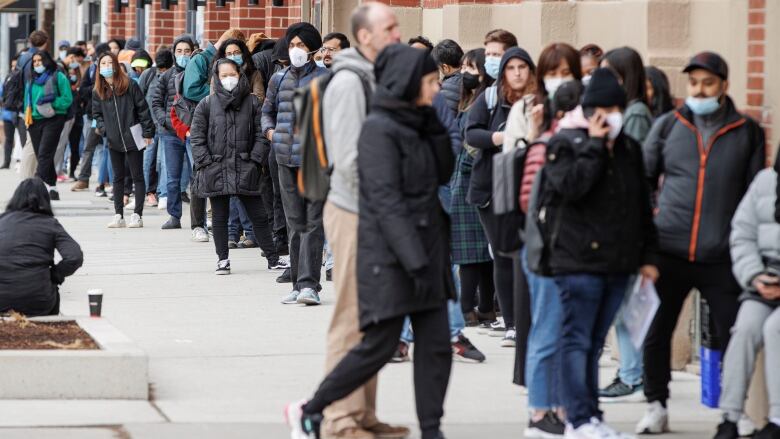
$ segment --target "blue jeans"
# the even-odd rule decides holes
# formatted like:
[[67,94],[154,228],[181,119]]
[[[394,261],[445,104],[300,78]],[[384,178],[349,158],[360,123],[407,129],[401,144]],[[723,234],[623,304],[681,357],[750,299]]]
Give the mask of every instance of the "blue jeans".
[[102,145],[98,145],[95,154],[97,157],[96,162],[98,165],[98,184],[105,184],[113,181],[113,172],[108,151],[107,141],[104,138]]
[[157,164],[156,164],[158,171],[158,186],[157,190],[158,194],[158,198],[167,198],[167,173],[165,157],[165,145],[163,140],[157,135],[158,142],[157,143]]
[[578,273],[555,276],[555,282],[559,288],[563,314],[563,321],[560,342],[562,359],[561,378],[561,394],[568,421],[576,428],[588,422],[593,417],[602,420],[603,412],[599,409],[598,392],[598,363],[606,335],[624,298],[629,276],[624,274],[606,275]]
[[553,278],[540,276],[529,270],[527,261],[525,248],[522,255],[522,263],[530,291],[531,325],[528,337],[525,374],[528,391],[528,404],[530,409],[550,410],[561,406],[560,388],[561,354],[559,347],[562,319],[562,306],[558,288]]
[[245,207],[238,197],[231,196],[229,203],[228,236],[229,241],[238,242],[239,238],[238,227],[239,229],[239,224],[243,229],[247,239],[253,240],[256,244],[258,242],[253,232],[253,225],[247,214]]
[[189,143],[183,141],[174,135],[166,134],[162,134],[161,138],[165,145],[164,149],[167,174],[167,211],[169,215],[175,218],[180,219],[182,215],[182,200],[181,198],[182,186],[189,182],[183,172],[183,167],[188,166],[189,155],[188,150]]
[[[620,355],[620,363],[618,375],[623,383],[634,386],[642,383],[643,379],[643,350],[637,350],[630,338],[630,334],[623,321],[622,317],[619,316],[615,323],[615,327]],[[636,278],[632,276],[629,282],[629,286],[633,284]],[[626,288],[626,294],[629,294],[629,288]]]
[[[448,316],[451,339],[457,338],[465,327],[465,322],[461,308],[460,301],[460,279],[458,273],[458,265],[452,265],[453,278],[455,286],[457,300],[448,300]],[[414,339],[412,329],[410,323],[410,319],[406,316],[404,323],[400,339],[407,343],[412,343]]]
[[332,252],[328,242],[326,240],[325,243],[325,247],[324,245],[325,255],[325,260],[324,265],[326,270],[331,270],[334,266],[334,261]]
[[159,140],[159,136],[155,135],[152,143],[146,147],[143,153],[143,166],[144,180],[148,185],[151,180],[150,177],[152,165],[152,157],[157,158],[157,151]]

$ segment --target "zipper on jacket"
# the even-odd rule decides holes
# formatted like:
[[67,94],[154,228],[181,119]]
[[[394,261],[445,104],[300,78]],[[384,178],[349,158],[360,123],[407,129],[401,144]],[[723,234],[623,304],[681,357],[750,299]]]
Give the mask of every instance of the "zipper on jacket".
[[119,128],[119,134],[126,154],[128,151],[122,132],[122,130],[118,108],[116,100],[116,96],[113,85],[110,85],[112,92],[113,101],[117,118],[117,124]]
[[688,260],[691,262],[696,262],[696,253],[698,242],[698,236],[700,228],[701,216],[706,169],[706,165],[711,151],[716,140],[727,132],[744,124],[746,120],[743,118],[730,124],[726,125],[716,132],[710,139],[705,149],[703,139],[699,130],[678,112],[674,114],[682,123],[694,132],[697,138],[697,146],[699,154],[699,164],[695,206],[693,221],[690,240]]

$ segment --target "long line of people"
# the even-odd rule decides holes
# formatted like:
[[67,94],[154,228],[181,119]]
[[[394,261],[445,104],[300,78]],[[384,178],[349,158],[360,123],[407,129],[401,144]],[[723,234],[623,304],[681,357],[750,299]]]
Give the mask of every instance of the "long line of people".
[[[401,45],[399,23],[391,8],[369,1],[353,11],[351,36],[335,32],[324,37],[309,23],[293,23],[279,41],[230,29],[203,48],[185,34],[151,56],[134,40],[94,45],[60,43],[57,62],[47,53],[48,36],[40,30],[30,35],[30,47],[14,59],[3,92],[6,169],[10,166],[15,130],[52,200],[58,200],[57,180],[74,179],[73,191],[88,190],[93,164],[99,167],[96,195],[111,195],[115,213],[110,228],[143,228],[143,208],[156,206],[169,214],[162,229],[181,229],[182,203],[188,201],[193,242],[208,242],[213,233],[219,275],[230,274],[229,249],[259,247],[271,270],[285,270],[276,281],[292,283],[282,304],[320,305],[322,264],[334,282],[334,311],[327,338],[327,375],[312,398],[288,405],[285,412],[294,439],[316,437],[348,438],[407,437],[410,429],[379,422],[376,413],[377,372],[388,362],[408,361],[413,342],[417,411],[423,439],[444,438],[439,428],[452,359],[480,363],[487,358],[463,333],[470,326],[515,350],[514,383],[527,388],[529,413],[525,437],[629,438],[606,424],[599,402],[648,401],[647,411],[635,429],[640,434],[668,432],[671,336],[687,294],[696,287],[710,305],[720,350],[725,351],[722,405],[725,415],[715,438],[735,438],[758,349],[765,347],[768,366],[776,362],[780,296],[780,210],[775,189],[778,169],[766,169],[766,142],[761,125],[739,112],[730,97],[727,61],[711,51],[694,55],[686,67],[688,97],[676,108],[665,72],[644,64],[639,53],[628,46],[605,51],[592,43],[579,50],[565,43],[550,43],[535,59],[508,30],[496,29],[485,34],[484,47],[465,51],[453,39],[434,43],[420,35]],[[302,129],[300,90],[325,90],[318,105],[329,186],[326,199],[304,196],[312,132]],[[637,350],[620,309],[638,278],[654,284],[661,302],[642,347]],[[614,324],[621,363],[614,381],[599,390],[598,369],[607,333]],[[771,416],[757,438],[780,438],[780,374],[767,366]],[[126,223],[124,209],[134,211]]]

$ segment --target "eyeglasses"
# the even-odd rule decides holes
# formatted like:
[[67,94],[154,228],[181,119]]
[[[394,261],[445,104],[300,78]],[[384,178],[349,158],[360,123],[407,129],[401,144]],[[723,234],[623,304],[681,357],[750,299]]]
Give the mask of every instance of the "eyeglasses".
[[324,53],[329,52],[335,52],[339,51],[339,48],[334,47],[322,46],[323,47],[319,50]]
[[225,56],[241,56],[242,54],[242,53],[239,49],[238,51],[230,52],[231,53],[227,52],[226,51]]

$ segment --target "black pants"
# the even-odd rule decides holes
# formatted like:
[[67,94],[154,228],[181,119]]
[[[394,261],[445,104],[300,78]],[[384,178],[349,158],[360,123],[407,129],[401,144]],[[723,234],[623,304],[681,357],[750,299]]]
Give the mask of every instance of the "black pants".
[[[504,320],[506,327],[515,327],[513,291],[514,284],[513,277],[513,259],[499,255],[495,250],[496,246],[491,242],[494,258],[494,280],[497,298]],[[478,211],[481,223],[484,224],[489,221],[486,217],[493,214],[489,207],[487,208],[479,208]],[[491,241],[491,236],[486,233],[488,240]],[[516,262],[520,263],[518,258]]]
[[[493,263],[489,261],[487,262],[460,265],[459,270],[461,285],[461,305],[463,313],[472,312],[477,306],[480,313],[488,313],[494,311],[494,295],[495,291],[493,275]],[[479,294],[479,298],[477,303],[477,294]]]
[[320,283],[324,242],[324,232],[322,214],[324,205],[322,201],[312,202],[303,198],[298,191],[297,182],[297,176],[298,168],[279,166],[280,188],[286,216],[289,241],[291,275],[294,285],[294,289],[299,291],[304,288],[311,288],[318,292],[321,288]]
[[527,349],[531,324],[530,291],[525,273],[522,267],[522,261],[517,258],[513,258],[513,313],[515,321],[516,337],[514,370],[513,383],[522,386],[526,386],[525,377]]
[[697,288],[708,302],[714,323],[717,337],[721,345],[720,350],[725,351],[730,337],[730,329],[735,322],[739,307],[738,297],[742,289],[733,277],[731,263],[710,264],[692,263],[684,259],[666,255],[662,255],[659,259],[658,267],[660,274],[656,287],[661,303],[648,332],[644,346],[644,392],[649,402],[658,401],[665,403],[669,396],[668,385],[671,379],[670,363],[671,359],[671,340],[681,310],[685,300],[692,289]]
[[123,195],[125,192],[125,159],[127,160],[134,187],[135,201],[135,207],[134,212],[142,217],[144,204],[145,188],[143,173],[143,152],[136,150],[126,152],[121,152],[109,147],[112,168],[114,176],[113,183],[113,188],[115,213],[122,215],[124,210]]
[[269,154],[268,165],[271,181],[273,212],[273,230],[274,236],[277,241],[277,246],[282,250],[288,248],[289,242],[287,230],[287,225],[285,212],[281,197],[281,185],[279,179],[279,167],[272,147]]
[[157,171],[157,157],[159,145],[159,141],[158,136],[155,136],[152,145],[145,150],[144,154],[151,154],[149,160],[151,164],[149,172],[149,177],[147,182],[146,180],[146,190],[147,194],[156,194],[158,186],[159,179],[159,175]]
[[[277,251],[272,238],[270,223],[262,199],[258,196],[236,195],[243,204],[253,226],[254,232],[259,244],[260,249],[264,252],[269,262],[275,263],[278,258]],[[231,196],[225,196],[209,197],[212,209],[212,227],[216,252],[219,260],[227,260],[229,255],[228,240],[228,222],[230,209],[229,205]]]
[[40,177],[48,186],[54,187],[56,184],[57,175],[55,167],[54,158],[58,145],[66,120],[64,115],[57,115],[51,118],[35,120],[33,124],[29,126],[29,132],[37,160],[36,176]]
[[[410,314],[411,323],[415,336],[415,343],[413,367],[416,408],[423,439],[434,438],[439,431],[440,420],[443,415],[443,405],[450,375],[452,356],[447,309],[443,303],[440,308]],[[404,321],[404,316],[381,321],[365,328],[362,341],[349,352],[322,381],[314,396],[304,407],[304,412],[311,414],[321,413],[328,405],[345,397],[378,373],[391,358],[397,347]]]
[[89,129],[87,138],[85,142],[85,147],[80,160],[81,162],[81,166],[78,178],[79,181],[89,182],[92,170],[92,163],[96,147],[103,142],[103,138],[96,133],[94,129]]
[[[194,229],[198,227],[206,229],[207,214],[206,205],[206,198],[198,197],[191,193],[190,198],[190,211],[191,229]],[[213,210],[212,213],[213,216]]]
[[14,139],[16,130],[16,126],[15,122],[11,121],[4,121],[3,125],[4,125],[5,142],[4,143],[4,160],[1,168],[6,168],[10,167],[11,162],[11,158],[14,146]]
[[24,121],[24,117],[20,117],[16,116],[16,127],[19,134],[20,139],[20,143],[23,147],[27,141],[28,130]]
[[69,134],[70,160],[70,164],[69,175],[71,178],[75,178],[75,172],[79,162],[80,156],[80,142],[82,137],[83,127],[83,117],[79,116],[76,116],[70,133]]

